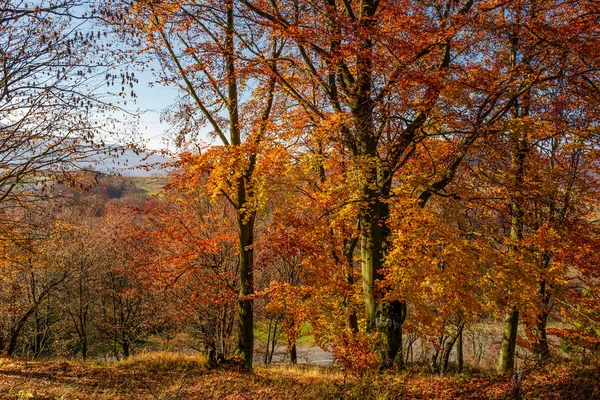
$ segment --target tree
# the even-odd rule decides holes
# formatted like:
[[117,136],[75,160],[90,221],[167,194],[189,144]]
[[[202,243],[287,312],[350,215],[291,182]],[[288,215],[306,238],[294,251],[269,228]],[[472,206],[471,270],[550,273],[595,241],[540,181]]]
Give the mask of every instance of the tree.
[[20,232],[14,233],[17,239],[10,241],[2,241],[2,247],[0,251],[0,272],[3,284],[2,317],[5,321],[5,329],[0,340],[3,349],[9,357],[17,352],[21,335],[33,316],[36,320],[36,333],[33,345],[33,353],[37,356],[41,353],[42,347],[38,316],[42,307],[64,282],[68,272],[61,249],[65,232],[68,231],[68,227],[55,220],[40,220],[39,216],[29,214],[25,226],[17,228]]
[[288,40],[281,57],[294,61],[280,64],[277,76],[280,86],[286,89],[314,127],[327,126],[331,129],[325,137],[313,136],[315,150],[338,142],[348,151],[348,177],[355,182],[347,201],[358,203],[364,300],[369,330],[380,330],[385,337],[388,365],[394,361],[401,345],[401,328],[405,310],[403,303],[387,304],[376,289],[376,282],[385,279],[386,256],[389,252],[390,230],[388,224],[390,213],[389,199],[394,196],[393,187],[402,184],[408,162],[414,158],[429,157],[428,147],[443,139],[453,146],[431,158],[432,163],[417,174],[415,196],[423,207],[433,195],[443,193],[454,177],[469,149],[478,139],[494,132],[495,124],[508,114],[511,107],[531,86],[547,77],[534,74],[522,82],[511,78],[506,69],[495,68],[501,55],[486,37],[496,29],[494,22],[500,12],[479,2],[435,2],[427,3],[394,1],[328,2],[304,4],[294,1],[264,2],[242,1],[262,23]]
[[[204,127],[208,126],[221,143],[195,159],[188,158],[187,162],[195,162],[199,168],[211,174],[209,190],[216,195],[225,196],[237,214],[239,266],[238,315],[238,338],[237,353],[248,368],[252,367],[253,343],[253,285],[255,220],[260,203],[260,178],[257,174],[257,166],[264,151],[274,144],[266,139],[269,133],[275,94],[275,79],[271,76],[276,69],[275,61],[264,61],[276,57],[280,50],[279,40],[269,40],[256,25],[249,28],[236,16],[236,3],[232,0],[222,2],[194,2],[187,4],[174,1],[159,4],[142,1],[121,5],[134,14],[127,22],[127,34],[145,39],[143,48],[158,58],[163,67],[160,78],[163,83],[178,85],[184,93],[175,116],[180,128],[178,142],[182,146],[197,137]],[[114,19],[116,15],[107,10],[107,16]],[[244,98],[251,93],[253,97],[245,102]]]
[[[115,80],[112,74],[103,74],[113,63],[108,53],[101,53],[105,45],[99,32],[88,31],[82,27],[89,16],[79,2],[70,0],[50,1],[2,1],[0,12],[0,87],[0,202],[6,206],[29,202],[34,194],[42,190],[47,180],[69,180],[74,176],[63,173],[83,168],[81,162],[88,157],[102,153],[94,146],[103,140],[98,136],[104,125],[99,117],[102,112],[112,108],[99,89],[106,79],[109,85]],[[136,80],[128,75],[126,81]]]
[[[239,259],[235,227],[236,213],[222,197],[214,205],[200,192],[195,184],[189,185],[189,180],[194,173],[195,163],[182,165],[180,171],[173,173],[163,202],[148,205],[144,211],[146,225],[137,231],[138,239],[146,244],[135,251],[150,290],[163,293],[173,309],[170,313],[173,321],[183,326],[206,351],[211,365],[216,365],[220,360],[233,355],[232,347],[239,280]],[[149,252],[149,247],[155,251]]]
[[[106,249],[105,264],[100,278],[103,295],[101,299],[102,315],[102,322],[100,328],[108,342],[112,343],[114,355],[118,360],[121,354],[124,359],[132,354],[135,345],[160,323],[159,303],[160,293],[148,291],[146,283],[147,279],[133,249],[141,249],[146,243],[139,241],[135,234],[135,228],[145,223],[139,212],[128,207],[108,204],[102,225]],[[121,349],[120,353],[117,344]]]

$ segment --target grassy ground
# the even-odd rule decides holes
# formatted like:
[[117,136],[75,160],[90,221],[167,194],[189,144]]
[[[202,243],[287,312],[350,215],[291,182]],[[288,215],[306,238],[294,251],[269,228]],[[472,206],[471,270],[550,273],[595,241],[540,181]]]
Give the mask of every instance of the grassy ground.
[[[393,373],[379,373],[361,377],[345,377],[340,370],[332,368],[276,366],[258,366],[251,375],[232,365],[208,370],[203,357],[168,353],[152,353],[134,357],[124,362],[109,364],[82,363],[73,361],[61,361],[27,362],[15,359],[0,359],[0,398],[5,399],[271,399],[516,399],[516,383],[511,377],[501,378],[478,374],[442,377],[413,372]],[[522,399],[600,399],[600,366],[589,364],[562,364],[527,372],[523,375],[519,391]]]
[[151,176],[149,177],[132,177],[128,178],[136,185],[137,191],[140,195],[148,197],[158,195],[167,183],[169,179],[165,176]]
[[[309,323],[305,323],[302,327],[300,334],[296,341],[296,344],[301,345],[314,346],[315,342],[314,337],[312,331],[312,327]],[[268,322],[264,321],[258,321],[255,323],[254,332],[255,338],[257,341],[266,342],[268,337],[268,333],[269,327]],[[287,344],[287,340],[286,336],[283,331],[278,338],[278,342],[283,344]]]

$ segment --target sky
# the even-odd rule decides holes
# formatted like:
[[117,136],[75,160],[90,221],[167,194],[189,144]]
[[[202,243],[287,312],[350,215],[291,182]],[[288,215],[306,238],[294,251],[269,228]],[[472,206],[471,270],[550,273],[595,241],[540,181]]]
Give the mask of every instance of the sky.
[[[145,144],[149,150],[166,150],[177,152],[172,140],[167,133],[170,127],[167,123],[161,122],[161,115],[164,111],[175,103],[177,98],[181,93],[180,89],[173,86],[165,86],[156,82],[157,78],[153,70],[157,72],[161,70],[161,66],[157,59],[153,61],[150,53],[143,56],[148,61],[141,65],[128,64],[121,67],[125,70],[134,71],[139,83],[134,85],[133,90],[137,97],[134,102],[128,95],[126,106],[121,98],[118,105],[130,112],[140,115],[136,138]],[[108,34],[107,40],[116,48],[123,46],[118,43],[120,39],[112,34],[110,28],[76,20],[77,30],[90,31],[105,30]],[[133,119],[116,112],[112,117],[123,125],[128,132],[131,128],[127,121]],[[207,133],[211,129],[207,128],[200,137],[208,143],[212,142]],[[107,138],[107,142],[124,142],[118,139],[119,135],[115,134],[113,138]],[[83,14],[90,10],[81,5],[76,11]],[[31,0],[43,2],[48,0]]]
[[[169,125],[161,121],[161,116],[165,110],[174,104],[180,92],[177,88],[154,83],[156,79],[151,70],[158,70],[161,66],[157,63],[148,63],[143,71],[141,68],[136,69],[132,66],[128,66],[129,72],[133,70],[139,82],[133,86],[133,90],[137,97],[132,101],[131,97],[127,97],[125,106],[121,98],[119,106],[139,116],[139,121],[132,126],[136,132],[134,140],[138,146],[144,146],[151,151],[160,151],[165,150],[177,152],[168,136]],[[117,157],[105,158],[95,164],[95,168],[105,172],[112,172],[127,176],[140,176],[163,175],[169,170],[158,167],[147,170],[139,167],[143,165],[161,164],[173,160],[160,154],[135,153],[131,150],[126,150]],[[112,117],[126,126],[128,131],[132,128],[127,121],[136,121],[124,113],[116,113]],[[113,137],[108,139],[108,142],[121,141]],[[125,141],[131,141],[131,137],[127,136]]]
[[[165,109],[174,104],[179,92],[177,88],[164,86],[158,83],[151,86],[155,79],[151,70],[147,69],[143,71],[138,70],[134,73],[140,82],[133,87],[137,97],[134,102],[128,101],[127,109],[133,112],[141,113],[138,129],[140,135],[146,143],[147,147],[153,150],[160,150],[168,147],[166,132],[169,128],[168,124],[161,122],[161,114]],[[157,62],[156,65],[150,65],[149,68],[160,68]]]
[[[139,83],[134,85],[133,90],[137,96],[133,101],[129,95],[126,99],[126,105],[122,104],[124,99],[120,99],[113,95],[106,93],[110,102],[114,102],[129,112],[140,115],[137,138],[144,142],[150,150],[161,150],[168,147],[166,131],[169,129],[169,125],[160,121],[161,113],[167,108],[175,103],[177,97],[180,93],[179,89],[172,86],[165,86],[155,82],[157,78],[152,71],[160,71],[161,67],[158,62],[153,60],[147,55],[150,60],[142,65],[135,63],[128,63],[126,59],[118,71],[112,73],[118,73],[123,71],[134,72]],[[88,32],[105,31],[108,35],[106,40],[115,48],[122,48],[123,45],[119,44],[120,39],[112,33],[109,27],[75,19],[73,23],[77,31]],[[131,118],[117,112],[111,117],[125,126]],[[70,11],[75,15],[83,15],[89,12],[88,7],[81,5]],[[107,138],[107,142],[120,141],[117,134],[112,138]],[[47,0],[34,0],[42,3]],[[172,145],[169,150],[175,150]]]

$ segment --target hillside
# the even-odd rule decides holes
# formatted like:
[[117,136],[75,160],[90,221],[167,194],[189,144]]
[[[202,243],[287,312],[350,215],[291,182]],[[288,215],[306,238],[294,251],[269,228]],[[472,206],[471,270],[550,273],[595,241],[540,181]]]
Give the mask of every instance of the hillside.
[[144,152],[137,153],[130,149],[121,149],[117,151],[109,149],[104,152],[88,159],[87,161],[80,163],[83,168],[94,170],[105,174],[126,176],[133,177],[145,177],[162,176],[167,175],[171,169],[169,165],[174,159],[163,155]]

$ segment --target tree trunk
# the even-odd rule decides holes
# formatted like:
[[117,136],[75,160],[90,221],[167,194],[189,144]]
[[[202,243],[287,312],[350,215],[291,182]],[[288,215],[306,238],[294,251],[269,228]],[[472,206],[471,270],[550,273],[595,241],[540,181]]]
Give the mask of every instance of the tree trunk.
[[205,346],[208,356],[208,365],[210,368],[214,368],[217,364],[218,359],[217,358],[216,343],[215,345],[214,341],[211,341],[207,343],[206,342]]
[[[462,336],[462,332],[464,325],[464,323],[459,326],[459,327],[457,332],[455,336],[446,344],[443,355],[443,361],[442,366],[440,371],[442,375],[446,373],[448,369],[449,365],[449,361],[451,352],[454,345]],[[457,361],[458,359],[458,344],[457,346]]]
[[443,333],[439,336],[439,340],[431,357],[431,370],[435,373],[440,373],[443,360],[445,346],[445,342],[447,339],[446,335]]
[[357,333],[359,332],[358,323],[358,319],[357,314],[355,310],[353,310],[350,314],[348,318],[347,324],[350,329],[353,333]]
[[382,278],[381,274],[383,257],[383,241],[381,225],[379,215],[379,201],[375,200],[373,205],[369,204],[368,209],[362,216],[361,221],[361,226],[362,230],[361,235],[361,273],[367,323],[367,331],[374,331],[377,326],[378,301],[374,289],[374,285],[375,281]]
[[[527,142],[522,132],[516,131],[511,131],[510,136],[511,146],[510,175],[509,188],[508,192],[510,204],[510,241],[509,252],[516,252],[519,244],[523,238],[523,218],[524,214],[523,207],[523,183],[525,172],[525,159],[527,152]],[[514,370],[514,365],[519,314],[515,306],[505,315],[503,334],[498,370],[498,374],[505,374]],[[511,55],[511,63],[513,67],[516,65],[516,52],[517,40],[512,40],[513,49]],[[512,118],[518,118],[521,116],[518,109],[512,110]],[[521,112],[525,117],[528,113],[528,109],[524,106]]]
[[130,344],[128,340],[123,340],[122,344],[123,356],[124,359],[128,358],[130,355]]
[[547,320],[548,314],[544,312],[539,317],[538,321],[536,323],[536,336],[534,346],[534,352],[538,361],[542,363],[546,361],[550,358],[549,344],[548,343],[546,330]]
[[[244,171],[235,183],[237,192],[237,202],[236,206],[238,226],[239,254],[239,274],[238,309],[238,341],[235,355],[241,358],[246,368],[252,369],[254,341],[253,322],[253,301],[247,297],[253,294],[253,273],[254,259],[253,255],[254,229],[254,222],[255,216],[254,211],[248,210],[248,191],[246,179],[251,179],[255,157],[250,162],[250,167]],[[225,29],[225,71],[227,79],[227,92],[230,138],[230,146],[241,146],[242,140],[239,112],[239,100],[235,59],[235,49],[234,38],[235,34],[234,13],[234,0],[226,0],[227,13]]]
[[88,309],[89,305],[86,305],[83,310],[80,314],[80,328],[81,332],[80,335],[80,339],[82,358],[84,361],[87,360],[88,342],[88,331],[87,327]]
[[290,352],[290,360],[293,365],[297,364],[297,348],[295,343],[291,345]]
[[514,369],[515,355],[518,326],[519,312],[513,307],[506,315],[504,322],[503,336],[502,340],[500,356],[498,369],[498,373],[503,375],[512,372]]
[[252,369],[254,340],[253,323],[253,300],[247,297],[253,293],[253,240],[254,216],[250,216],[246,222],[244,215],[238,214],[239,242],[239,272],[240,280],[238,298],[238,342],[235,354],[241,358],[248,369]]
[[541,280],[539,293],[542,301],[542,311],[538,314],[534,329],[535,339],[533,350],[536,357],[537,361],[542,363],[546,361],[550,358],[550,354],[546,328],[547,328],[548,310],[549,309],[550,297],[546,290],[546,282]]
[[87,360],[88,353],[88,349],[87,342],[88,342],[87,338],[87,334],[83,334],[85,335],[81,338],[81,350],[83,362]]
[[[345,275],[346,282],[351,286],[353,286],[355,282],[353,274],[354,260],[354,250],[358,242],[357,238],[350,240],[345,242],[344,249],[344,260],[346,268]],[[359,331],[357,314],[355,309],[352,309],[348,314],[347,327],[354,333],[358,333]],[[349,301],[347,298],[344,301],[344,306],[348,309]]]
[[402,326],[406,317],[406,303],[403,301],[392,301],[387,308],[387,315],[389,320],[387,327],[386,337],[388,342],[387,349],[387,362],[390,367],[394,365],[399,369],[404,369],[404,359],[402,349]]
[[[406,317],[406,304],[402,301],[394,301],[386,305],[379,304],[374,288],[374,282],[384,278],[382,272],[385,256],[385,251],[389,238],[390,233],[386,223],[389,217],[389,207],[379,199],[388,195],[387,187],[383,187],[376,194],[368,187],[363,188],[365,198],[375,199],[369,203],[361,216],[361,237],[362,279],[368,331],[379,330],[384,337],[384,367],[392,367],[395,363],[398,368],[403,368],[404,364],[402,349],[402,326]],[[376,168],[371,172],[376,174]]]
[[463,346],[463,329],[461,329],[457,340],[456,347],[456,354],[457,352],[456,358],[457,372],[460,373],[462,372],[464,367]]
[[[271,321],[269,327],[269,332],[270,340],[267,341],[267,360],[264,364],[271,364],[276,346],[278,337],[278,319],[276,318],[270,320],[272,321],[274,320],[274,326],[271,334]],[[270,350],[269,348],[270,345]]]
[[10,334],[9,341],[6,354],[9,356],[12,356],[16,350],[17,344],[17,340],[18,338],[23,325],[19,322],[16,327],[12,329]]
[[272,326],[273,322],[273,318],[270,318],[269,323],[268,329],[268,333],[265,352],[264,359],[264,361],[263,359],[265,365],[269,364],[269,357],[271,338]]
[[41,318],[37,310],[34,313],[34,319],[33,317],[34,325],[33,351],[34,358],[38,358],[41,352],[43,339],[42,324]]

